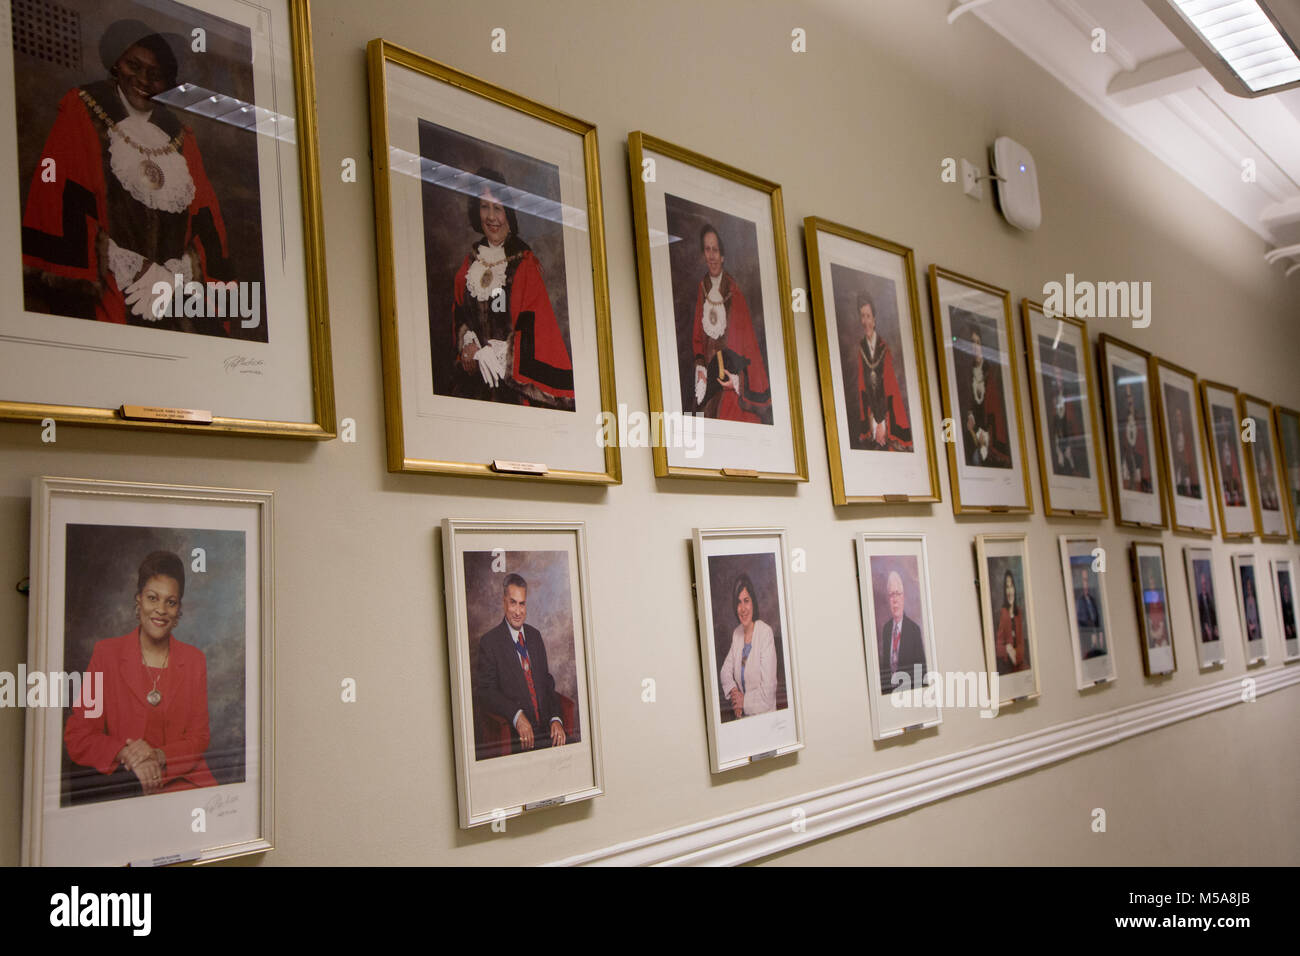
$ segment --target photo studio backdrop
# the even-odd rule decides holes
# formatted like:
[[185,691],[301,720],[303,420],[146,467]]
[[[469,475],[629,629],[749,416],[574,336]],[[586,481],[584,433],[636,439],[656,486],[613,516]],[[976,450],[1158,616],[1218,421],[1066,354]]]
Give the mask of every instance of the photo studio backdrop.
[[[1182,551],[1207,539],[1170,532],[1121,532],[1112,519],[1045,519],[1036,467],[1032,516],[953,516],[947,462],[939,466],[943,502],[925,505],[832,505],[810,313],[794,313],[810,481],[787,486],[655,477],[649,448],[623,449],[621,485],[602,487],[386,472],[365,44],[378,35],[598,125],[617,397],[635,411],[648,407],[625,138],[640,129],[782,184],[792,286],[809,289],[801,221],[814,214],[914,248],[935,429],[940,407],[925,271],[933,263],[1011,290],[1017,321],[1022,297],[1041,301],[1045,281],[1150,281],[1153,322],[1143,331],[1122,320],[1088,320],[1092,340],[1105,331],[1196,373],[1290,407],[1299,407],[1296,281],[1263,264],[1264,241],[972,16],[946,26],[947,2],[742,2],[421,4],[314,0],[312,10],[337,416],[356,421],[355,444],[59,427],[55,444],[43,444],[38,424],[0,424],[0,667],[12,673],[27,654],[27,601],[13,586],[27,574],[30,478],[44,474],[276,491],[276,845],[269,864],[532,864],[566,859],[720,819],[808,822],[749,856],[804,842],[784,862],[1095,863],[1294,863],[1300,830],[1294,810],[1300,692],[1272,616],[1268,664],[1245,671],[1228,555],[1249,548],[1261,564],[1296,554],[1297,545],[1212,541],[1227,664],[1198,672]],[[586,521],[606,793],[597,799],[511,819],[505,833],[459,830],[439,527],[443,518]],[[859,531],[926,533],[940,669],[985,669],[971,542],[978,533],[1027,532],[1041,696],[982,720],[975,709],[947,710],[939,727],[872,744],[854,538]],[[784,526],[808,570],[789,575],[806,748],[727,773],[711,775],[691,570],[692,528]],[[854,799],[824,790],[1124,708],[1135,726],[1176,714],[1158,703],[1186,693],[1194,711],[1219,687],[1248,675],[1281,688],[1244,705],[1234,685],[1215,698],[1226,705],[1052,764],[1042,736],[1022,768],[1044,767],[821,842],[818,809]],[[1076,691],[1056,536],[1065,532],[1101,538],[1117,668],[1113,686]],[[943,158],[978,157],[1004,133],[1033,150],[1045,217],[1039,231],[1023,233],[940,177]],[[1163,543],[1178,671],[1167,679],[1144,679],[1127,553],[1131,539]],[[23,710],[0,709],[0,865],[18,862],[22,795]],[[1018,376],[1026,390],[1022,327],[1016,320]],[[707,849],[715,831],[704,829],[679,846]],[[792,29],[806,30],[807,53],[791,52]],[[1107,810],[1107,833],[1091,831],[1094,807]],[[343,679],[356,679],[356,703],[341,702]],[[496,27],[505,29],[506,53],[490,50]],[[355,159],[356,182],[342,182],[341,163]]]

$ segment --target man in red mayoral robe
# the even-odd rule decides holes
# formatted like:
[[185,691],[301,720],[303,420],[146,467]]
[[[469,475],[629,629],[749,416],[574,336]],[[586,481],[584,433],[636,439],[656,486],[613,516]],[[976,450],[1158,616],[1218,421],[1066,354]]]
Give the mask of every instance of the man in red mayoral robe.
[[715,228],[706,224],[700,234],[701,249],[707,272],[699,285],[693,323],[693,345],[696,369],[695,382],[696,410],[708,418],[771,424],[771,396],[768,376],[745,299],[733,277],[723,269],[724,247]]
[[856,357],[857,384],[856,389],[857,401],[855,431],[856,440],[865,448],[876,450],[911,451],[912,437],[905,399],[898,384],[891,348],[877,333],[874,301],[864,292],[858,299],[858,310],[863,336],[858,345]]

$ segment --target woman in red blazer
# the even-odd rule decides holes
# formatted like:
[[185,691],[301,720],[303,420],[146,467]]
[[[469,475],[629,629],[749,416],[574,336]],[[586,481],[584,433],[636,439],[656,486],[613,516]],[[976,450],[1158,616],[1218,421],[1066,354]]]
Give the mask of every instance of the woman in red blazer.
[[205,656],[198,648],[180,641],[171,633],[180,618],[184,584],[184,565],[176,554],[160,550],[147,556],[139,567],[135,611],[139,626],[126,635],[97,642],[87,671],[103,675],[102,705],[98,717],[89,716],[83,706],[74,705],[64,730],[65,743],[71,762],[109,776],[121,768],[135,775],[145,795],[218,785],[204,759],[210,740]]
[[999,674],[1015,673],[1027,669],[1029,665],[1024,616],[1017,599],[1015,577],[1009,568],[1004,574],[1004,602],[998,613],[998,620],[995,641],[995,656]]

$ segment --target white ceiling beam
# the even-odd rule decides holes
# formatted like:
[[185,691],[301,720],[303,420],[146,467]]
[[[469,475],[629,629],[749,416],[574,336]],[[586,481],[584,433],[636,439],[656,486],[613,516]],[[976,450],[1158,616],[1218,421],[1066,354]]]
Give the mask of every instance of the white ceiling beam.
[[1292,224],[1300,223],[1300,197],[1293,197],[1284,201],[1275,203],[1265,208],[1260,216],[1261,224],[1270,229]]
[[[1080,31],[1084,37],[1091,39],[1094,30],[1105,26],[1075,0],[1051,0],[1053,6]],[[1137,68],[1138,64],[1133,54],[1107,31],[1105,53],[1127,71],[1131,71]]]
[[1129,107],[1209,82],[1214,82],[1212,77],[1191,52],[1183,50],[1140,63],[1134,70],[1118,73],[1111,80],[1107,88],[1107,96],[1119,106]]

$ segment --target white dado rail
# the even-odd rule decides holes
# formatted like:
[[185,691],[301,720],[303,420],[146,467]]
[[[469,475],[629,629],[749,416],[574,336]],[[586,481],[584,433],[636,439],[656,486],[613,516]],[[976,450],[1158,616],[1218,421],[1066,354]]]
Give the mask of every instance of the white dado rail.
[[1253,679],[1256,697],[1300,683],[1300,666],[1292,665],[1249,672],[1202,687],[1090,716],[910,766],[556,861],[553,865],[719,865],[742,864],[1084,753],[1171,724],[1233,705],[1244,705],[1242,680]]

